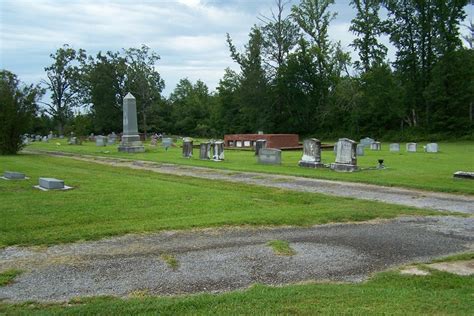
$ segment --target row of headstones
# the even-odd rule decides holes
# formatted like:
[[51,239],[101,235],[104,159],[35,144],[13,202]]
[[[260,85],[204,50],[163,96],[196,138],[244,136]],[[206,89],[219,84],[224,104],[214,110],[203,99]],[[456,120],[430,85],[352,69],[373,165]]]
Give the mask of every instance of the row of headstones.
[[108,145],[115,145],[117,140],[117,135],[113,132],[107,136],[100,135],[93,137],[95,138],[95,142],[97,147],[104,147]]
[[[225,156],[224,153],[224,142],[220,140],[216,141],[212,140],[211,141],[205,142],[200,143],[199,159],[206,160],[223,161]],[[193,155],[193,140],[190,138],[184,138],[183,143],[182,154],[184,158],[191,158]],[[165,139],[162,140],[165,141]]]
[[[49,140],[51,140],[58,137],[56,137],[56,136],[52,134],[52,132],[46,136],[44,136],[37,134],[24,134],[22,137],[22,143],[26,145],[32,142],[49,142]],[[59,138],[64,138],[64,136],[60,134]]]
[[[370,138],[365,138],[360,140],[360,144],[357,145],[356,151],[358,156],[364,156],[364,149],[368,147],[372,150],[377,151],[381,150],[381,143]],[[425,146],[423,146],[425,152],[432,153],[436,153],[439,151],[437,143],[429,143]],[[406,143],[406,152],[417,152],[417,143]],[[389,144],[389,152],[400,152],[400,144],[396,143]],[[336,151],[336,145],[333,150]]]
[[[36,188],[43,190],[67,190],[73,188],[68,186],[64,185],[64,180],[54,179],[56,178],[49,178],[41,177],[40,176],[38,185],[34,186]],[[9,171],[5,171],[3,175],[2,179],[9,180],[25,180],[29,179],[24,173],[20,172]]]

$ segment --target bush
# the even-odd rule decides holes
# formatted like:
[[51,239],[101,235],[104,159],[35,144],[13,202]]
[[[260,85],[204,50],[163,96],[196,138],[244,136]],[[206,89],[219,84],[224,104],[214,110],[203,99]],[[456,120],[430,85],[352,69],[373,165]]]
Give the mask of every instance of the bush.
[[21,135],[27,132],[35,116],[37,107],[36,102],[43,92],[38,86],[20,86],[20,82],[17,78],[15,74],[5,70],[0,70],[0,155],[16,154],[23,146]]

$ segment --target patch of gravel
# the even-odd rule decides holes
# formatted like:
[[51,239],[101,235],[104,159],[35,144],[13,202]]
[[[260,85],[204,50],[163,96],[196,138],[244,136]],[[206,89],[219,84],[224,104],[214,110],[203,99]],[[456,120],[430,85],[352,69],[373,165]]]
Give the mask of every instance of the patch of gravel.
[[[383,220],[360,223],[321,225],[312,227],[244,228],[227,228],[186,231],[173,231],[144,235],[129,235],[96,241],[52,246],[47,248],[33,248],[10,247],[0,250],[0,271],[12,268],[22,269],[26,272],[16,278],[13,284],[0,288],[0,299],[15,302],[35,300],[43,302],[66,301],[76,297],[104,295],[127,296],[136,291],[145,291],[152,294],[169,295],[204,292],[218,292],[244,288],[254,283],[262,283],[275,285],[314,280],[358,282],[364,280],[372,273],[412,262],[424,262],[443,256],[472,249],[474,241],[474,224],[472,218],[448,217],[405,217],[392,220]],[[296,252],[295,256],[276,256],[267,244],[271,240],[287,240]],[[179,267],[173,271],[159,256],[164,253],[173,255],[179,261]]]
[[319,193],[343,197],[377,201],[419,208],[424,208],[436,210],[474,214],[474,196],[442,193],[411,189],[381,186],[358,183],[315,179],[293,176],[286,176],[262,173],[234,171],[225,172],[221,170],[209,168],[159,163],[148,161],[136,161],[103,157],[56,152],[49,152],[39,151],[40,153],[71,158],[91,162],[120,167],[125,167],[151,171],[159,173],[226,181],[240,183],[270,187],[303,192]]

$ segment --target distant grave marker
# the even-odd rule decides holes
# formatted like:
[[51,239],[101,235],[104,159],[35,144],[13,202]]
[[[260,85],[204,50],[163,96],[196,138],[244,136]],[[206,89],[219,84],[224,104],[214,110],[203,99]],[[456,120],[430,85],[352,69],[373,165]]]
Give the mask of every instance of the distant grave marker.
[[281,164],[281,150],[277,149],[269,148],[261,148],[259,152],[258,159],[258,163],[263,164]]
[[400,144],[398,143],[393,143],[389,145],[389,151],[392,152],[400,152]]
[[417,143],[407,143],[406,146],[406,151],[409,152],[416,152],[417,150]]

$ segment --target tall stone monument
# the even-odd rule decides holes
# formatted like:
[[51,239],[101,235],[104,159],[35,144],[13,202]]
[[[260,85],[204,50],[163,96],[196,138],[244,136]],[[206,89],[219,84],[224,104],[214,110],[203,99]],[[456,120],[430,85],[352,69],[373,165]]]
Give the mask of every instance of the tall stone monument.
[[137,119],[136,100],[134,96],[130,92],[123,98],[123,133],[120,145],[119,144],[118,151],[121,152],[129,152],[127,153],[144,152],[145,150],[143,144],[140,140],[140,137],[138,133]]
[[352,172],[357,170],[357,157],[356,152],[357,142],[346,138],[341,138],[337,143],[337,147],[336,158],[335,163],[330,164],[332,169],[336,171],[348,172]]
[[302,167],[317,168],[323,168],[324,164],[321,161],[321,144],[320,140],[314,138],[304,139],[303,151],[303,155],[301,159],[297,164]]

